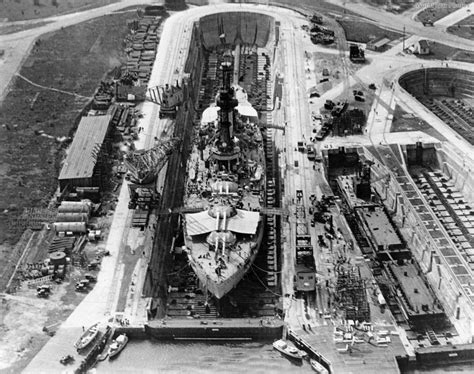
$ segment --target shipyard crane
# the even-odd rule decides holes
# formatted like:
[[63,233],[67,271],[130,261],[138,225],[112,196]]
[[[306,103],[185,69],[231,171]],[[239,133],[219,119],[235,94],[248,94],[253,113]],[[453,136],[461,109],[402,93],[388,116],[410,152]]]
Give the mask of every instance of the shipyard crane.
[[156,176],[166,163],[170,155],[177,147],[180,142],[179,138],[172,138],[166,141],[160,141],[152,148],[148,150],[136,150],[128,153],[124,158],[124,162],[129,172],[133,182],[139,184],[147,184],[152,182]]
[[168,117],[175,117],[177,112],[177,107],[183,103],[183,90],[176,81],[176,86],[165,84],[165,86],[156,86],[148,89],[148,94],[146,97],[147,100],[159,105],[160,106],[159,118]]

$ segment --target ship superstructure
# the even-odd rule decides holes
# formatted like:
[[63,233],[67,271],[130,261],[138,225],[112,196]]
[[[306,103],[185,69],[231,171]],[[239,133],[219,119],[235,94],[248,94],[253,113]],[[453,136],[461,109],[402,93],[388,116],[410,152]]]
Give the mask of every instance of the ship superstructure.
[[222,85],[218,91],[215,103],[203,112],[198,139],[193,146],[193,151],[188,162],[188,176],[185,206],[202,208],[200,212],[185,215],[184,232],[189,261],[199,279],[202,288],[219,299],[235,287],[252,265],[259,249],[263,233],[263,222],[260,210],[264,173],[264,151],[261,133],[257,125],[257,112],[248,104],[246,92],[238,86],[230,86],[233,72],[232,54],[226,53],[220,67],[222,71]]

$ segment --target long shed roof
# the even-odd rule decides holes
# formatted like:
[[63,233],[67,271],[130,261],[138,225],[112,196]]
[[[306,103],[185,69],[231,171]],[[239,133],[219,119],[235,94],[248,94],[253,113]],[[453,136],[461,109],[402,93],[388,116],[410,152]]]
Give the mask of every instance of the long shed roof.
[[69,149],[67,156],[60,173],[59,180],[88,178],[92,177],[96,161],[96,155],[104,140],[112,117],[111,115],[104,115],[102,116],[92,116],[82,117],[72,143]]

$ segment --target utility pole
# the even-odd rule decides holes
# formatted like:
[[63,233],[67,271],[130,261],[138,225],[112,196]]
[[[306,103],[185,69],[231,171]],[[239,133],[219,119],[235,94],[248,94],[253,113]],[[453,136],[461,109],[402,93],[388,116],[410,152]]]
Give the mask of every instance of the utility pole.
[[405,49],[405,26],[403,26],[403,49],[402,51],[406,50]]

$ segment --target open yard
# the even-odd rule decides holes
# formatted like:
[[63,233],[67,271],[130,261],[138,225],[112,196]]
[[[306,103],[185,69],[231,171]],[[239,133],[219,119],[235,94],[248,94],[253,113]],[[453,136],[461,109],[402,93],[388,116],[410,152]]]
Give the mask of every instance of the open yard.
[[397,105],[393,114],[393,119],[391,127],[390,132],[420,131],[421,131],[433,137],[442,141],[446,140],[440,133],[431,126],[427,122],[413,114],[407,112]]
[[[89,101],[101,79],[110,70],[120,65],[124,59],[123,40],[127,33],[126,21],[131,14],[115,14],[63,29],[40,38],[19,73],[35,84],[47,87],[40,88],[21,78],[17,77],[0,110],[0,183],[2,187],[2,195],[0,199],[0,261],[1,289],[4,285],[19,255],[12,249],[22,234],[22,229],[16,229],[12,224],[26,207],[46,207],[57,187],[56,179],[60,168],[60,163],[64,156],[65,144],[57,142],[57,138],[70,136],[77,124],[78,116]],[[62,90],[71,94],[48,90],[49,87]]]
[[462,20],[456,24],[447,28],[448,32],[461,37],[468,39],[474,39],[474,15],[470,15],[470,16]]
[[338,22],[344,30],[346,37],[348,41],[363,43],[367,43],[371,40],[376,39],[383,37],[388,37],[391,41],[403,37],[400,33],[382,28],[374,24],[358,20],[346,19],[339,19]]
[[[84,298],[87,293],[75,291],[75,283],[84,277],[87,272],[97,276],[97,271],[91,271],[75,266],[68,266],[64,281],[59,284],[53,282],[51,293],[47,298],[37,298],[36,293],[36,287],[30,288],[23,283],[12,296],[8,294],[0,296],[0,373],[20,373],[49,339],[49,335],[54,333],[62,322],[68,317],[75,308]],[[46,231],[32,234],[38,239],[37,246],[47,246],[54,233]],[[104,241],[97,243],[88,243],[85,249],[86,253],[91,257],[95,256],[105,245]],[[109,222],[111,217],[105,217]],[[32,257],[35,251],[31,250]]]
[[375,7],[384,8],[394,13],[403,13],[403,12],[413,8],[415,5],[415,1],[407,0],[394,0],[390,1],[384,0],[363,0],[363,2]]
[[[313,55],[315,78],[314,86],[317,90],[318,93],[322,94],[328,91],[343,81],[343,68],[341,58],[336,54],[332,54],[315,52]],[[348,60],[346,62],[347,67],[351,75],[364,66],[364,64],[355,64]]]
[[275,0],[275,3],[286,5],[292,8],[304,10],[309,16],[313,12],[336,15],[349,14],[356,15],[356,14],[344,8],[334,4],[327,2],[323,1],[305,0],[299,0],[296,2],[293,0]]
[[429,3],[427,4],[431,6],[425,8],[417,15],[416,19],[423,23],[431,21],[431,22],[435,22],[440,19],[450,14],[460,8],[472,2],[472,0],[441,0],[437,4]]
[[119,0],[0,0],[0,20],[5,19],[9,21],[13,21],[34,19],[48,17],[66,13],[94,8],[116,2]]

